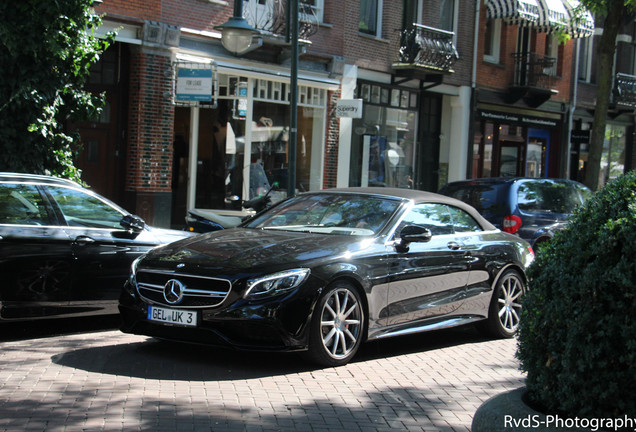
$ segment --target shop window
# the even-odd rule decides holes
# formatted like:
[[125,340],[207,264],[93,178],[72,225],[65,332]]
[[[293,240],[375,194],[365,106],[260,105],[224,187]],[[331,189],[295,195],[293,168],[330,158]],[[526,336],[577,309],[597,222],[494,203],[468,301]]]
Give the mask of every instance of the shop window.
[[625,173],[626,128],[624,126],[612,125],[606,127],[603,151],[601,161],[601,171],[599,181],[599,187],[611,180]]
[[362,119],[355,119],[353,123],[354,132],[351,159],[351,168],[349,182],[351,186],[381,186],[407,188],[414,188],[414,163],[418,99],[417,92],[406,89],[394,88],[372,83],[359,83],[358,88],[358,97],[366,101]]
[[[289,84],[281,82],[220,74],[219,80],[220,95],[217,109],[200,109],[198,139],[195,208],[240,210],[240,200],[251,199],[263,193],[276,181],[279,186],[279,191],[272,193],[274,203],[287,195],[289,162],[289,123],[290,119]],[[320,189],[322,176],[322,145],[324,137],[326,90],[307,86],[299,86],[296,169],[296,191],[300,192]],[[188,121],[188,116],[179,116],[179,122]]]

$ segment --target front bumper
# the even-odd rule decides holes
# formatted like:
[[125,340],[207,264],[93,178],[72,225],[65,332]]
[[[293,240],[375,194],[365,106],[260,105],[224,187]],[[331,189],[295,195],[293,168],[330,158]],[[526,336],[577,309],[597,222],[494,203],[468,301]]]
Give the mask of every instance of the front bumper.
[[[275,351],[299,351],[308,349],[308,333],[312,312],[320,290],[307,284],[294,292],[257,301],[247,301],[243,299],[229,299],[217,307],[197,309],[198,315],[196,327],[186,327],[152,321],[147,318],[148,304],[132,291],[127,283],[120,298],[119,307],[122,323],[120,328],[122,332],[192,343],[230,347],[242,350]],[[157,306],[165,308],[166,304]]]

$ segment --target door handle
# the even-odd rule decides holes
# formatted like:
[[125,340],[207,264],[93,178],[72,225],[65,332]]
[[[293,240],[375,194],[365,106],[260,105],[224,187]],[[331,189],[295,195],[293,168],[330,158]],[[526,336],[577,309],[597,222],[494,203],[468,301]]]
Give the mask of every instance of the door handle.
[[79,236],[77,237],[76,237],[73,243],[80,246],[84,246],[90,244],[95,243],[94,239],[88,236]]
[[447,245],[448,248],[452,250],[458,250],[460,249],[460,245],[458,243],[454,242],[449,242]]

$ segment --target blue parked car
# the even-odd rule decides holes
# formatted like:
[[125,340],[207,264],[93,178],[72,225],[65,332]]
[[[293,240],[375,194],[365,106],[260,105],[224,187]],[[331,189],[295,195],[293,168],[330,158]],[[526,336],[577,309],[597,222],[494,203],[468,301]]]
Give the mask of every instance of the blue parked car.
[[573,211],[592,195],[592,191],[582,184],[572,180],[541,178],[502,178],[483,178],[452,182],[442,188],[439,193],[464,201],[474,207],[490,222],[502,231],[515,234],[527,241],[536,249],[544,242],[552,238],[555,231],[564,227]]

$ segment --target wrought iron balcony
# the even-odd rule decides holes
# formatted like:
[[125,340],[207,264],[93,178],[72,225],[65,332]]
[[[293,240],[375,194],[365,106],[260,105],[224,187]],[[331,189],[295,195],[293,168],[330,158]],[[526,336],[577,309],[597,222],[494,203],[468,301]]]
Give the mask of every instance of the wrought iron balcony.
[[[260,32],[262,36],[269,37],[269,41],[273,43],[285,41],[288,30],[288,4],[289,0],[268,0],[264,1],[256,0],[246,0],[243,6],[243,16],[250,25]],[[318,29],[318,19],[315,8],[312,4],[299,0],[298,10],[299,12],[299,40],[303,41],[307,43],[310,36],[316,33]]]
[[531,52],[525,53],[513,53],[515,64],[515,69],[514,80],[509,90],[508,97],[508,102],[513,103],[523,98],[526,103],[532,107],[537,107],[554,95],[558,93],[554,88],[556,79],[556,58],[546,56]]
[[526,53],[514,53],[515,65],[515,69],[514,86],[523,87],[535,87],[547,89],[553,89],[556,75],[556,58],[546,56],[530,52]]
[[393,63],[393,68],[398,69],[416,68],[421,67],[435,71],[444,72],[452,72],[452,66],[459,58],[457,50],[453,42],[454,33],[414,23],[411,27],[403,30],[402,29],[398,63]]
[[613,90],[614,98],[614,103],[632,107],[636,107],[636,76],[621,73],[617,73],[615,77]]

